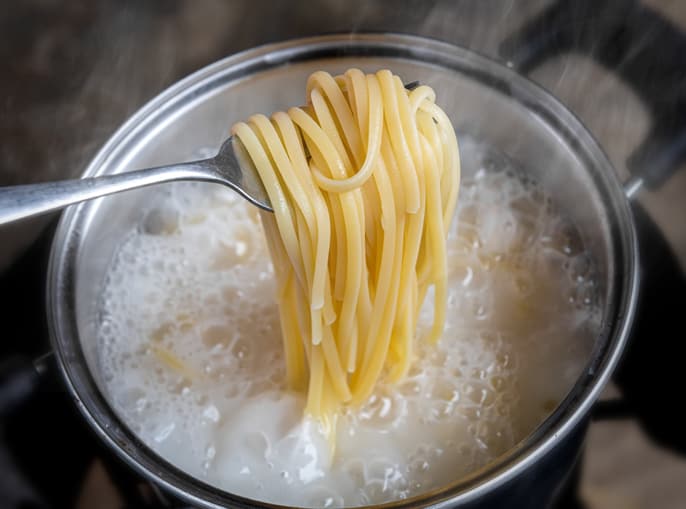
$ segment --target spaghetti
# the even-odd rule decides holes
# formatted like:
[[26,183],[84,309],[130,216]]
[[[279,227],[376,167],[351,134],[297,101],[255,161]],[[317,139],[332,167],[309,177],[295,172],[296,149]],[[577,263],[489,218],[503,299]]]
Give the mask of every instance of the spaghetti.
[[275,212],[261,215],[276,275],[280,317],[289,384],[296,389],[307,389],[306,412],[333,426],[339,406],[348,402],[358,405],[367,399],[385,368],[393,381],[400,378],[408,371],[419,311],[430,287],[434,288],[433,324],[428,340],[437,341],[443,331],[447,294],[446,237],[457,200],[460,168],[457,140],[448,116],[435,104],[435,92],[425,85],[408,92],[399,77],[386,70],[366,75],[354,68],[337,77],[317,71],[307,81],[307,105],[267,116],[254,114],[248,121],[235,124],[231,130],[244,145],[257,168]]

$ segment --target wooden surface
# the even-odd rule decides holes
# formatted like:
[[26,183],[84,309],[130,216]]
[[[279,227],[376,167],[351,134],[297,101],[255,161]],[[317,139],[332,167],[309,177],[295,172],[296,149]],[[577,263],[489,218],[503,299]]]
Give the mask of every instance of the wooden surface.
[[634,422],[612,422],[610,423],[596,423],[592,426],[587,440],[582,489],[582,495],[590,509],[684,509],[686,505],[686,459],[655,446],[649,441]]

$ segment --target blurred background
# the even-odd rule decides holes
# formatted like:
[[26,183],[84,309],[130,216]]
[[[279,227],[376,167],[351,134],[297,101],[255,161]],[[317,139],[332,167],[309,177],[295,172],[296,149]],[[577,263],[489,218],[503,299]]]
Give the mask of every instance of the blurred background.
[[[635,209],[640,226],[646,295],[629,353],[590,429],[575,503],[591,508],[686,508],[686,445],[676,417],[684,386],[680,372],[685,328],[677,323],[686,303],[683,281],[686,264],[686,21],[686,2],[679,0],[558,0],[411,0],[407,1],[337,0],[282,1],[278,0],[22,0],[3,3],[0,15],[0,185],[13,185],[78,176],[110,134],[145,102],[182,77],[222,57],[264,43],[330,32],[383,31],[419,34],[458,44],[517,68],[550,91],[579,116],[606,151],[623,181],[633,172],[651,171],[646,179],[652,188],[642,191]],[[125,484],[111,480],[117,475],[138,482],[109,460],[55,381],[52,389],[0,418],[0,507],[31,507],[18,501],[46,500],[55,507],[123,507]],[[0,359],[19,354],[34,357],[48,350],[43,321],[43,282],[46,256],[55,215],[0,229],[0,314],[5,331],[0,347]]]

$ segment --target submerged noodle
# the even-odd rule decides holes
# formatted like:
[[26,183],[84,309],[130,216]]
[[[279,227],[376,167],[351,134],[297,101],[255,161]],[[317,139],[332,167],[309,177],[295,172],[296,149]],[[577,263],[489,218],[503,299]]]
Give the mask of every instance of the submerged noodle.
[[261,213],[277,281],[277,293],[289,386],[307,391],[306,412],[332,427],[337,410],[345,403],[359,404],[367,400],[384,369],[396,381],[408,371],[419,312],[429,287],[434,286],[435,304],[428,341],[437,341],[444,327],[447,295],[446,237],[457,199],[460,169],[457,139],[447,115],[435,104],[435,92],[425,85],[408,92],[399,77],[386,70],[367,75],[353,68],[339,77],[316,71],[307,81],[307,105],[267,117],[259,114],[233,126],[232,133],[242,142],[260,174],[275,213]]

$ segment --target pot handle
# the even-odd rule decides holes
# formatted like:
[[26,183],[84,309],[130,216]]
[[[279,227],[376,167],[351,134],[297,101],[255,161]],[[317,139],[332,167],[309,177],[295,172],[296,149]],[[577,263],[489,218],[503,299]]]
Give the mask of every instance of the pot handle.
[[652,115],[652,127],[646,138],[627,160],[627,166],[632,176],[624,185],[627,196],[631,199],[643,186],[655,190],[686,162],[686,88],[683,84],[686,37],[681,30],[660,14],[634,0],[558,0],[525,26],[503,41],[500,47],[500,54],[512,66],[526,75],[548,59],[569,51],[581,52],[615,73],[639,96]]
[[27,357],[18,355],[4,359],[0,365],[0,420],[9,416],[19,407],[27,402],[38,390],[49,368],[48,364],[52,355],[52,351],[32,361]]
[[[19,355],[6,358],[0,362],[0,433],[4,432],[4,426],[15,411],[30,401],[37,393],[49,368],[48,361],[52,353],[49,353],[33,362],[27,357]],[[5,444],[4,437],[0,442],[0,469],[3,473],[0,477],[0,492],[5,497],[1,497],[4,503],[3,507],[13,508],[28,507],[39,509],[47,509],[51,507],[42,497],[31,481],[21,469]]]

